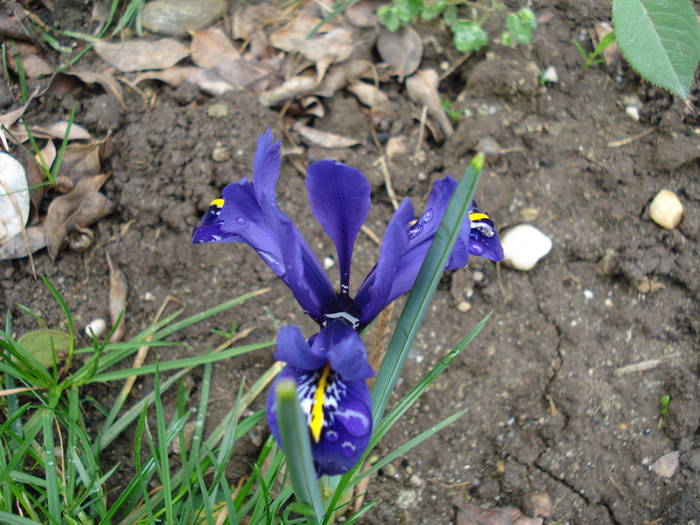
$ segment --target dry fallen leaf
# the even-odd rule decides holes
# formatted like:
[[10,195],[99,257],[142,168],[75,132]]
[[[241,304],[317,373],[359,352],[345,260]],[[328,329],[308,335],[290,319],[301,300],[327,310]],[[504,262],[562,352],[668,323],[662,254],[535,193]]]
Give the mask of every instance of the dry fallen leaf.
[[308,142],[321,147],[329,149],[342,148],[346,148],[362,143],[359,140],[320,130],[306,126],[300,121],[296,121],[291,128],[296,131]]
[[157,71],[147,71],[137,74],[133,81],[135,85],[145,80],[158,80],[174,86],[178,86],[183,82],[188,80],[203,69],[193,66],[175,66],[173,67]]
[[191,32],[192,37],[191,50],[191,57],[193,62],[198,66],[205,68],[213,67],[225,61],[239,58],[240,54],[222,30],[216,27],[212,27]]
[[[24,72],[27,78],[36,78],[53,74],[55,67],[46,58],[42,57],[38,48],[33,45],[24,43],[15,43],[14,52],[7,53],[13,58],[16,54],[20,56]],[[15,60],[13,59],[8,61],[8,65],[14,70],[16,70]]]
[[345,25],[341,25],[336,22],[328,22],[311,38],[307,40],[307,36],[322,19],[309,13],[316,7],[312,5],[310,9],[304,9],[290,22],[270,35],[270,43],[277,48],[289,52],[298,52],[315,63],[328,58],[333,62],[341,62],[349,58],[353,51],[357,40],[351,28]]
[[430,68],[426,70],[420,70],[410,77],[406,79],[406,86],[410,97],[417,103],[423,106],[427,106],[429,115],[437,121],[445,135],[449,137],[453,134],[453,129],[449,119],[442,107],[438,90],[439,78],[436,72]]
[[280,16],[280,11],[273,6],[267,3],[262,3],[255,5],[246,5],[241,8],[237,8],[233,15],[232,26],[232,34],[235,39],[248,40],[252,38],[254,34],[267,25],[276,21]]
[[398,30],[393,32],[383,27],[379,35],[377,42],[377,49],[383,61],[389,64],[393,70],[393,73],[399,76],[401,82],[405,77],[414,73],[421,63],[423,52],[423,44],[420,36],[411,26],[403,26]]
[[316,86],[317,82],[316,78],[309,76],[297,76],[289,79],[279,86],[275,88],[265,91],[259,96],[259,100],[262,105],[269,106],[273,106],[281,102],[299,95],[309,93]]
[[491,509],[486,509],[470,505],[458,506],[456,525],[542,525],[543,521],[541,518],[530,518],[522,514],[518,509],[510,507]]
[[113,327],[119,320],[119,324],[110,338],[110,343],[115,343],[121,341],[124,337],[126,325],[125,326],[126,299],[128,291],[128,283],[125,274],[120,270],[114,257],[107,253],[107,259],[110,275],[109,300],[109,307],[111,322]]
[[391,108],[389,99],[386,94],[374,85],[361,82],[355,82],[347,88],[352,93],[364,104],[368,106],[376,113],[386,114],[390,112]]
[[[602,51],[602,54],[606,64],[608,67],[621,65],[621,58],[619,48],[617,42],[613,41]],[[597,22],[594,27],[594,31],[590,35],[595,46],[604,38],[613,31],[613,30],[610,24],[606,22]]]
[[242,58],[239,58],[219,63],[213,70],[219,77],[234,87],[248,87],[271,74],[271,70],[265,67],[261,64],[250,62]]
[[109,146],[109,136],[104,139],[90,142],[70,144],[66,147],[61,165],[60,172],[74,182],[76,182],[80,179],[87,176],[97,175],[101,170],[101,163],[106,155],[106,151]]
[[69,234],[79,227],[84,227],[92,224],[113,211],[115,206],[109,199],[98,191],[109,175],[96,175],[82,178],[70,193],[55,198],[49,206],[44,224],[46,233],[48,250],[51,258],[55,259],[67,242]]
[[47,245],[47,241],[43,226],[39,225],[26,228],[24,232],[21,232],[7,239],[4,243],[0,244],[0,260],[14,259],[25,257],[39,250]]
[[123,92],[120,84],[114,77],[115,68],[107,68],[99,72],[87,71],[79,71],[71,70],[62,72],[68,75],[74,76],[81,80],[83,83],[90,84],[96,83],[101,85],[104,89],[114,95],[122,108],[127,109],[126,105],[123,98]]
[[118,43],[102,41],[94,44],[94,49],[101,58],[122,72],[132,72],[157,69],[155,70],[165,69],[173,66],[182,59],[189,55],[189,48],[174,38],[164,38],[159,40],[139,39],[133,39]]

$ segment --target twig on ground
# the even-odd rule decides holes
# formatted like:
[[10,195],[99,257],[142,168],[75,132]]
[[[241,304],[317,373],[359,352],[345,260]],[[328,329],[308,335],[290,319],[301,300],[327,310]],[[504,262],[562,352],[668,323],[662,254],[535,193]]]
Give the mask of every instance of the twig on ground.
[[651,128],[640,133],[636,135],[619,140],[610,142],[608,142],[607,146],[613,148],[620,147],[626,145],[643,137],[655,131],[658,128]]
[[665,361],[678,357],[679,354],[673,354],[659,358],[646,360],[617,368],[614,373],[617,378],[627,374],[646,371],[657,367]]

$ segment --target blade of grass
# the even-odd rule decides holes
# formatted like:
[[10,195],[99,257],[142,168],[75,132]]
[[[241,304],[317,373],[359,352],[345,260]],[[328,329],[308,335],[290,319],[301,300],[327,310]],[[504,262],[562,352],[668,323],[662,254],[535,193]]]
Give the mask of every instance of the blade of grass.
[[159,475],[161,480],[164,497],[165,509],[166,523],[174,523],[174,518],[171,481],[168,448],[169,442],[167,439],[166,422],[160,387],[160,376],[159,363],[156,359],[155,368],[154,387],[157,436],[157,451],[154,451],[154,457],[156,453],[159,459]]
[[484,155],[480,153],[473,158],[450,200],[448,207],[420,270],[408,299],[377,375],[372,394],[373,404],[373,418],[376,423],[380,422],[424,316],[444,269],[474,196],[484,161]]
[[310,444],[309,432],[300,408],[296,391],[296,383],[291,380],[280,380],[276,388],[278,424],[282,443],[286,453],[287,466],[291,476],[291,480],[297,500],[310,506],[313,512],[309,519],[314,523],[320,523],[324,515],[324,509],[312,460]]
[[426,439],[430,437],[461,417],[468,411],[466,409],[453,414],[442,421],[406,442],[370,467],[369,469],[361,473],[356,479],[359,481],[375,472],[389,463],[400,457]]
[[54,448],[55,444],[53,427],[54,419],[53,412],[45,407],[42,414],[43,432],[43,446],[45,479],[47,484],[47,490],[46,490],[49,514],[53,522],[58,523],[61,515],[60,492],[60,483],[58,475]]

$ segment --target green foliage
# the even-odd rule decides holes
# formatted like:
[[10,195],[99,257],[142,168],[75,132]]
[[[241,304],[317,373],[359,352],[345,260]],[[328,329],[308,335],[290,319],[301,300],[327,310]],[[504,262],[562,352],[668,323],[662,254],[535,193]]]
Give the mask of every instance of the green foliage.
[[678,96],[688,99],[696,68],[700,59],[700,27],[695,9],[689,0],[613,0],[613,27],[621,52],[634,69],[646,80],[668,90]]
[[610,31],[601,39],[595,48],[591,53],[587,53],[581,44],[575,40],[571,40],[584,60],[584,69],[604,62],[604,59],[600,56],[608,46],[612,44],[615,40],[615,36],[614,32]]
[[[380,6],[376,12],[380,21],[390,31],[397,31],[401,26],[411,24],[419,18],[428,21],[437,20],[452,31],[454,47],[464,53],[475,52],[489,44],[489,36],[484,27],[484,23],[492,16],[503,10],[504,6],[497,0],[493,0],[489,3],[485,0],[474,3],[463,0],[452,2],[445,0],[393,0],[393,2]],[[515,12],[507,13],[504,22],[507,28],[501,35],[501,43],[510,46],[530,43],[536,23],[535,15],[530,8],[522,8]]]

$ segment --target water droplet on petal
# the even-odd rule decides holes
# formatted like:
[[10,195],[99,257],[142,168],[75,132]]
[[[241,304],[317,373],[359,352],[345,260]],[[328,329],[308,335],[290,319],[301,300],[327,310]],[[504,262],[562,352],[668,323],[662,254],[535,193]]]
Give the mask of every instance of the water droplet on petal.
[[274,256],[268,252],[260,250],[258,253],[278,276],[284,275],[285,269],[281,262]]
[[356,454],[357,448],[357,447],[349,441],[346,441],[342,443],[341,448],[341,452],[343,456],[347,457],[351,457]]
[[423,228],[422,224],[418,224],[409,230],[409,239],[412,239],[418,235],[422,232]]
[[431,221],[433,217],[433,210],[432,208],[428,208],[424,213],[422,218],[424,223],[427,223]]
[[239,225],[244,225],[246,223],[246,219],[243,217],[238,217],[237,216],[236,221]]
[[337,441],[339,437],[338,433],[332,430],[328,430],[325,435],[327,441],[332,442],[333,442]]

